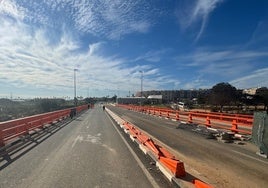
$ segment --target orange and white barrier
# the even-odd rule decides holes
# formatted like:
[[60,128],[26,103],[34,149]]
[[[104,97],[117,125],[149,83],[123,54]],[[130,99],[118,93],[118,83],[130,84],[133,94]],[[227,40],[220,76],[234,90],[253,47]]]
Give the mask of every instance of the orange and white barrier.
[[[139,146],[142,152],[150,156],[156,163],[156,165],[159,169],[171,182],[175,183],[178,181],[174,181],[174,178],[181,178],[186,176],[186,172],[185,169],[184,164],[181,160],[177,159],[176,158],[175,156],[166,149],[158,144],[155,143],[152,138],[151,138],[138,128],[134,125],[126,121],[118,116],[113,112],[111,110],[107,109],[108,114],[119,124],[122,129],[124,129],[124,132],[128,134],[132,141],[136,142]],[[203,188],[199,186],[201,181],[196,179],[192,182],[192,186],[194,186],[197,188]],[[207,185],[207,187],[203,187],[206,188],[213,188],[212,186],[203,182],[202,181],[203,185]]]

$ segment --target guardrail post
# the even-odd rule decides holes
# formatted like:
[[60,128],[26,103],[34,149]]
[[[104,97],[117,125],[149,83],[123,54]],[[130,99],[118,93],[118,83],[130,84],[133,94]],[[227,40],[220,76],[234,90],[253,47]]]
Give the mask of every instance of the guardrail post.
[[208,127],[211,127],[211,122],[209,116],[207,116],[205,125]]
[[237,120],[234,119],[232,122],[232,126],[231,131],[235,133],[238,133],[238,127]]
[[169,111],[167,111],[167,117],[169,120],[170,116]]
[[193,121],[192,122],[193,118],[192,120],[192,115],[193,114],[189,113],[188,118],[188,123],[192,123]]
[[180,120],[179,115],[178,111],[177,113],[176,111],[176,120],[179,121]]
[[3,147],[4,145],[3,134],[1,129],[0,131],[0,147]]

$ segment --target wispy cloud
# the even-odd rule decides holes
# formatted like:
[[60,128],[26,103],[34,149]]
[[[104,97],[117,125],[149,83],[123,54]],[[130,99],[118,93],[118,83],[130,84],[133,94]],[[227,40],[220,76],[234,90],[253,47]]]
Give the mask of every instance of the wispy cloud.
[[237,87],[242,88],[259,87],[266,86],[267,88],[268,84],[268,68],[264,68],[260,69],[253,71],[249,74],[240,78],[230,81],[230,83]]
[[114,40],[117,40],[126,35],[134,32],[143,33],[147,33],[154,23],[154,21],[158,14],[153,4],[143,0],[116,0],[118,1],[110,0],[105,0],[101,1],[97,0],[80,1],[74,0],[49,0],[37,3],[35,0],[22,0],[17,2],[18,6],[25,7],[18,15],[25,15],[24,18],[27,22],[35,23],[52,27],[61,27],[62,23],[72,26],[79,32],[92,34],[99,37],[103,37]]
[[24,14],[25,9],[22,7],[17,5],[14,1],[10,0],[0,0],[0,16],[1,14],[4,15],[9,16],[16,19],[23,19],[25,15]]
[[[255,51],[245,50],[230,48],[227,50],[218,50],[218,51],[207,48],[205,49],[200,49],[192,53],[183,56],[178,58],[179,64],[177,65],[181,68],[193,70],[197,73],[197,77],[203,76],[200,82],[200,79],[196,78],[197,82],[193,81],[189,82],[189,86],[190,85],[196,86],[204,84],[205,85],[214,84],[216,83],[206,83],[206,80],[211,80],[214,76],[215,80],[218,80],[228,81],[237,84],[235,85],[241,88],[247,85],[249,88],[253,81],[249,82],[243,82],[245,79],[253,77],[255,79],[254,83],[258,85],[262,84],[267,84],[266,82],[262,81],[264,77],[263,71],[267,69],[262,69],[262,67],[265,67],[268,54],[266,51]],[[260,74],[257,70],[263,70]],[[257,85],[251,85],[253,87]]]
[[100,92],[106,90],[112,91],[121,90],[134,92],[138,90],[140,86],[140,70],[144,70],[144,78],[146,82],[143,87],[149,89],[154,88],[159,88],[169,81],[169,77],[162,78],[158,69],[151,65],[131,66],[127,64],[128,60],[114,56],[105,56],[102,52],[106,47],[106,43],[101,41],[88,44],[88,50],[84,50],[80,51],[82,47],[80,43],[70,34],[62,28],[61,34],[57,42],[52,44],[47,36],[48,31],[42,28],[33,28],[21,21],[14,21],[0,17],[0,21],[2,24],[0,28],[1,43],[0,50],[0,85],[11,85],[16,88],[26,88],[44,89],[62,96],[64,92],[67,95],[72,95],[73,85],[73,69],[78,68],[77,76],[78,94],[80,90],[83,94],[89,88]]
[[246,47],[254,49],[265,48],[266,51],[267,49],[267,45],[261,45],[263,44],[267,44],[268,40],[268,32],[267,34],[268,26],[268,21],[266,20],[263,20],[259,21],[253,33],[252,34],[251,38],[247,44],[246,43]]
[[227,50],[214,50],[207,48],[209,49],[202,49],[200,48],[194,52],[179,58],[185,62],[185,66],[203,66],[206,64],[223,62],[223,64],[229,61],[246,62],[254,60],[258,58],[268,57],[268,52],[264,51],[260,51],[242,50],[238,50],[230,48]]
[[223,0],[198,0],[190,1],[186,0],[188,1],[183,1],[178,8],[176,12],[177,17],[180,25],[183,30],[185,30],[191,27],[191,28],[195,28],[197,27],[193,27],[197,24],[202,26],[199,26],[199,30],[195,38],[195,42],[196,40],[197,42],[202,35],[208,22],[209,16],[217,7],[219,4],[223,2]]
[[166,54],[168,50],[166,49],[164,49],[162,50],[148,51],[148,52],[134,59],[136,60],[133,61],[147,60],[145,61],[152,62],[157,62],[161,61],[162,57],[165,57],[165,53]]

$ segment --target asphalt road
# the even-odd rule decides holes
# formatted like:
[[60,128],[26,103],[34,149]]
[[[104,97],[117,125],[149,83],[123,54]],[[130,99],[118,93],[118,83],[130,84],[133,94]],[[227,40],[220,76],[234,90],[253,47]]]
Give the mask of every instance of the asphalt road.
[[179,159],[183,160],[187,166],[186,170],[195,174],[201,174],[211,183],[216,187],[226,187],[230,188],[233,187],[268,188],[268,160],[256,155],[257,148],[249,142],[244,142],[243,145],[222,143],[216,140],[207,139],[203,136],[191,131],[179,128],[177,128],[178,123],[165,119],[147,115],[116,107],[110,106],[108,108],[124,119],[136,125],[151,135],[156,139],[163,143],[173,151]]
[[[62,128],[48,138],[20,156],[10,164],[1,169],[0,174],[0,188],[17,187],[26,188],[69,187],[90,187],[94,188],[111,187],[136,187],[143,188],[153,187],[155,182],[144,172],[144,167],[137,161],[112,124],[110,118],[99,108],[90,110],[83,114],[78,118]],[[2,160],[0,166],[6,161]]]

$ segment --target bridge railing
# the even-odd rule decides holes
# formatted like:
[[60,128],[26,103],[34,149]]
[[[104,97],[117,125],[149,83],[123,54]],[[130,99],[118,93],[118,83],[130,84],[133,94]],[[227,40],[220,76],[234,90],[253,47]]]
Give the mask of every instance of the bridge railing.
[[163,117],[168,119],[172,119],[178,121],[183,121],[189,123],[196,123],[201,124],[207,127],[211,127],[223,129],[231,131],[235,133],[250,134],[252,133],[253,120],[253,116],[249,115],[236,114],[218,113],[205,112],[193,111],[182,111],[174,110],[166,108],[150,107],[146,106],[126,105],[118,104],[119,107],[122,107],[127,109],[141,112],[157,116]]
[[[70,116],[71,110],[72,108],[56,111],[36,115],[22,118],[3,122],[0,122],[0,147],[4,146],[6,142],[21,136],[29,134],[31,131],[42,128],[46,125],[55,123],[64,119]],[[88,105],[82,105],[84,106],[79,106],[75,108],[77,113],[79,113],[84,110],[88,109]]]

